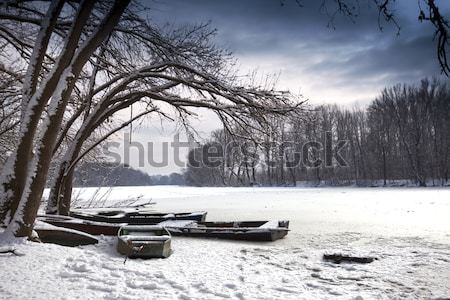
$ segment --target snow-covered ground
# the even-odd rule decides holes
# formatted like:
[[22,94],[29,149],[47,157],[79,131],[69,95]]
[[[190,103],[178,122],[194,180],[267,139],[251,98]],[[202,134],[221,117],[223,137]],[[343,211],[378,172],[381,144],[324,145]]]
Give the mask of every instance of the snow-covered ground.
[[[0,255],[0,299],[7,299],[234,299],[420,299],[450,298],[450,189],[440,188],[201,188],[175,187],[144,187],[140,188],[115,188],[109,195],[110,203],[143,194],[143,200],[152,199],[156,201],[155,209],[169,211],[207,210],[209,220],[290,219],[292,230],[285,239],[272,243],[256,243],[180,238],[173,238],[172,247],[174,252],[170,258],[154,260],[128,260],[124,265],[124,258],[116,253],[114,238],[101,238],[100,245],[75,248],[25,242],[14,246],[26,256]],[[368,265],[343,264],[337,265],[322,260],[322,255],[329,252],[340,252],[375,256],[379,259]],[[87,199],[94,193],[94,188],[82,192],[79,197]]]

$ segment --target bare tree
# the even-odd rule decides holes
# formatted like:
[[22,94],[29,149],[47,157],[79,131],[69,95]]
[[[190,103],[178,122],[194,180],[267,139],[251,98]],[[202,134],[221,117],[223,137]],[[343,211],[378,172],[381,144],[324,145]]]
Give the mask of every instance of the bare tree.
[[[160,108],[166,104],[173,108],[174,116],[187,126],[189,117],[196,115],[193,109],[200,107],[214,111],[225,124],[240,124],[243,128],[251,126],[254,121],[265,122],[267,114],[283,115],[297,109],[300,103],[295,104],[288,93],[254,87],[238,80],[230,68],[226,54],[209,43],[212,32],[204,26],[164,32],[150,24],[136,12],[136,6],[128,6],[128,1],[86,1],[76,2],[54,0],[46,6],[35,6],[27,1],[7,5],[2,17],[6,22],[3,38],[22,58],[27,68],[23,89],[21,126],[18,145],[9,157],[1,176],[0,219],[17,237],[30,235],[48,175],[52,159],[58,153],[65,153],[56,173],[49,208],[58,207],[60,213],[67,213],[70,206],[71,187],[74,168],[83,156],[112,134],[140,117],[153,112],[167,116]],[[129,121],[118,125],[90,145],[83,143],[114,114],[138,102],[147,103],[147,108]],[[16,22],[32,27],[37,34],[12,39]],[[72,139],[65,138],[70,131],[76,132]],[[63,40],[63,46],[54,48],[58,40]]]
[[[86,39],[82,39],[83,30],[94,8],[94,1],[81,1],[76,10],[63,47],[55,64],[42,80],[39,80],[43,67],[43,61],[49,45],[50,38],[54,30],[65,1],[52,1],[49,5],[45,16],[41,18],[39,32],[36,38],[29,60],[27,74],[25,78],[22,103],[22,120],[18,146],[9,157],[2,173],[1,181],[1,220],[9,223],[12,231],[19,236],[26,236],[30,235],[40,201],[29,201],[29,196],[35,194],[42,195],[57,134],[69,98],[77,80],[84,66],[92,54],[115,27],[128,4],[128,1],[115,1],[97,28]],[[38,138],[37,153],[31,165],[27,158],[31,158],[33,143],[41,116],[49,100],[48,114],[44,122],[42,132]],[[2,32],[11,33],[5,28]]]

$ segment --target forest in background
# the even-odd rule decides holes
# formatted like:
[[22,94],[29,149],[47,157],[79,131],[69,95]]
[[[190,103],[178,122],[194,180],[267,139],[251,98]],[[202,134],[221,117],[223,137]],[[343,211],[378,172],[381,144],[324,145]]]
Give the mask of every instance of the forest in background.
[[185,184],[183,175],[175,172],[168,175],[149,175],[146,173],[124,164],[117,165],[112,163],[104,162],[84,162],[75,170],[74,187],[99,187],[122,186],[137,186],[160,185],[183,185]]
[[[180,173],[173,173],[169,175],[149,175],[125,165],[117,165],[99,162],[85,162],[76,170],[74,186],[119,186],[162,185],[219,186],[261,186],[332,185],[385,186],[413,184],[420,186],[443,186],[449,184],[450,156],[450,88],[446,82],[426,79],[415,85],[399,85],[383,90],[379,97],[363,108],[349,108],[336,105],[323,105],[312,107],[303,115],[290,118],[273,118],[264,136],[259,130],[254,136],[240,134],[239,128],[230,128],[214,131],[208,139],[197,148],[190,151],[188,158],[188,167]],[[347,142],[338,152],[346,164],[340,166],[335,157],[330,164],[325,156],[325,149],[308,148],[306,152],[304,146],[311,142],[319,142],[318,146],[326,147],[327,139],[331,139],[333,148],[340,141]],[[208,158],[208,153],[216,154]],[[306,160],[301,158],[308,155]]]
[[[447,185],[449,180],[450,158],[450,88],[447,83],[434,79],[425,79],[414,85],[398,85],[383,90],[380,95],[365,108],[346,108],[335,105],[323,105],[312,108],[305,114],[288,118],[273,118],[263,137],[259,132],[252,135],[239,134],[239,128],[227,128],[213,132],[209,140],[189,153],[189,166],[184,174],[187,185],[202,186],[244,186],[253,185],[276,186],[295,186],[299,181],[325,185],[389,185],[395,182],[409,182],[420,186],[431,185]],[[334,158],[331,164],[324,155],[326,151],[317,147],[304,148],[312,142],[326,143],[327,134],[335,146],[339,141],[346,141],[346,145],[338,152],[344,160],[346,165],[339,165]],[[213,160],[205,158],[209,153],[217,152]],[[307,158],[298,160],[303,155]]]
[[[287,118],[273,116],[263,135],[260,130],[253,135],[240,134],[239,127],[230,127],[213,132],[209,138],[197,148],[190,151],[188,158],[188,167],[181,172],[168,175],[149,175],[125,165],[115,165],[94,160],[93,156],[89,157],[80,165],[75,174],[74,186],[128,186],[153,185],[232,186],[249,186],[253,185],[274,186],[294,186],[300,183],[314,185],[387,185],[412,183],[420,186],[431,185],[435,186],[448,185],[450,165],[450,86],[445,82],[434,79],[425,79],[414,85],[399,85],[383,90],[379,97],[363,108],[349,108],[336,105],[323,105],[312,107],[303,114]],[[342,166],[333,161],[333,165],[325,164],[324,149],[309,149],[305,154],[302,147],[312,141],[325,142],[327,132],[331,138],[334,146],[339,141],[346,141],[345,146],[338,152],[347,164]],[[212,165],[205,162],[202,157],[213,145],[222,156]],[[308,161],[322,161],[318,166],[305,164],[299,157],[308,155]],[[12,138],[4,134],[5,143],[0,143],[3,146],[9,145],[6,140]]]

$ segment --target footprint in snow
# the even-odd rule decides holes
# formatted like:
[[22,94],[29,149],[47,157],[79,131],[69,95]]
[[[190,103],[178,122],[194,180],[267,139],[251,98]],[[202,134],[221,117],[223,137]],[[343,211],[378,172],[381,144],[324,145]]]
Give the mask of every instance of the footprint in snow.
[[225,283],[223,286],[227,288],[235,290],[237,287],[235,284],[231,283]]
[[121,278],[122,277],[120,273],[113,271],[111,271],[110,274],[110,276],[117,278]]
[[132,289],[139,289],[150,290],[154,290],[158,289],[158,285],[155,283],[144,282],[132,280],[127,280],[126,283],[127,286]]
[[118,294],[107,294],[102,298],[105,300],[138,300],[143,299],[140,297],[135,297],[127,295],[124,295],[124,293],[120,293]]
[[178,297],[179,299],[184,300],[190,300],[193,299],[189,296],[185,294],[180,294]]
[[273,290],[286,293],[291,294],[297,294],[298,292],[292,289],[281,287],[276,287],[271,289],[273,289]]
[[82,273],[89,272],[91,271],[85,263],[75,263],[71,265],[68,265],[68,267],[72,270],[76,272]]
[[117,271],[121,269],[117,267],[113,264],[109,263],[103,263],[101,266],[102,269],[108,269],[106,270]]
[[110,293],[114,291],[114,289],[110,286],[108,286],[98,285],[91,284],[86,287],[89,289],[95,291]]
[[154,277],[161,279],[165,279],[166,278],[163,273],[159,272],[158,272],[154,274]]
[[168,280],[164,281],[172,287],[172,288],[177,289],[183,291],[186,289],[185,287],[181,285],[174,281],[170,280]]
[[[59,278],[70,279],[87,279],[89,278],[86,273],[71,272],[65,271],[61,271],[59,274]],[[89,280],[91,280],[90,278]]]

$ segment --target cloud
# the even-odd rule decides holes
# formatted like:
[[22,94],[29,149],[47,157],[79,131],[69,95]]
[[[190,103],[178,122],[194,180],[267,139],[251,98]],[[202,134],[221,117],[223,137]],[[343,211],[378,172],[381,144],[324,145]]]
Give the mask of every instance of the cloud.
[[[401,35],[397,37],[397,28],[391,24],[382,24],[384,29],[381,33],[378,28],[378,13],[371,1],[361,1],[357,10],[359,15],[353,22],[341,16],[336,17],[332,25],[337,29],[327,27],[335,8],[332,1],[328,1],[328,15],[321,6],[322,1],[301,1],[304,7],[299,7],[295,1],[283,1],[284,5],[278,0],[217,1],[197,0],[184,1],[180,0],[172,0],[157,4],[157,22],[184,23],[198,23],[210,21],[218,30],[217,43],[233,51],[244,72],[255,68],[264,73],[281,73],[280,86],[295,91],[301,90],[314,102],[327,102],[350,103],[356,101],[369,101],[384,85],[391,85],[401,82],[415,82],[426,76],[434,76],[439,74],[439,67],[434,53],[433,34],[432,28],[427,24],[419,24],[417,20],[418,8],[417,4],[407,0],[397,1],[394,7],[398,21],[401,26]],[[450,5],[445,4],[444,10]]]

